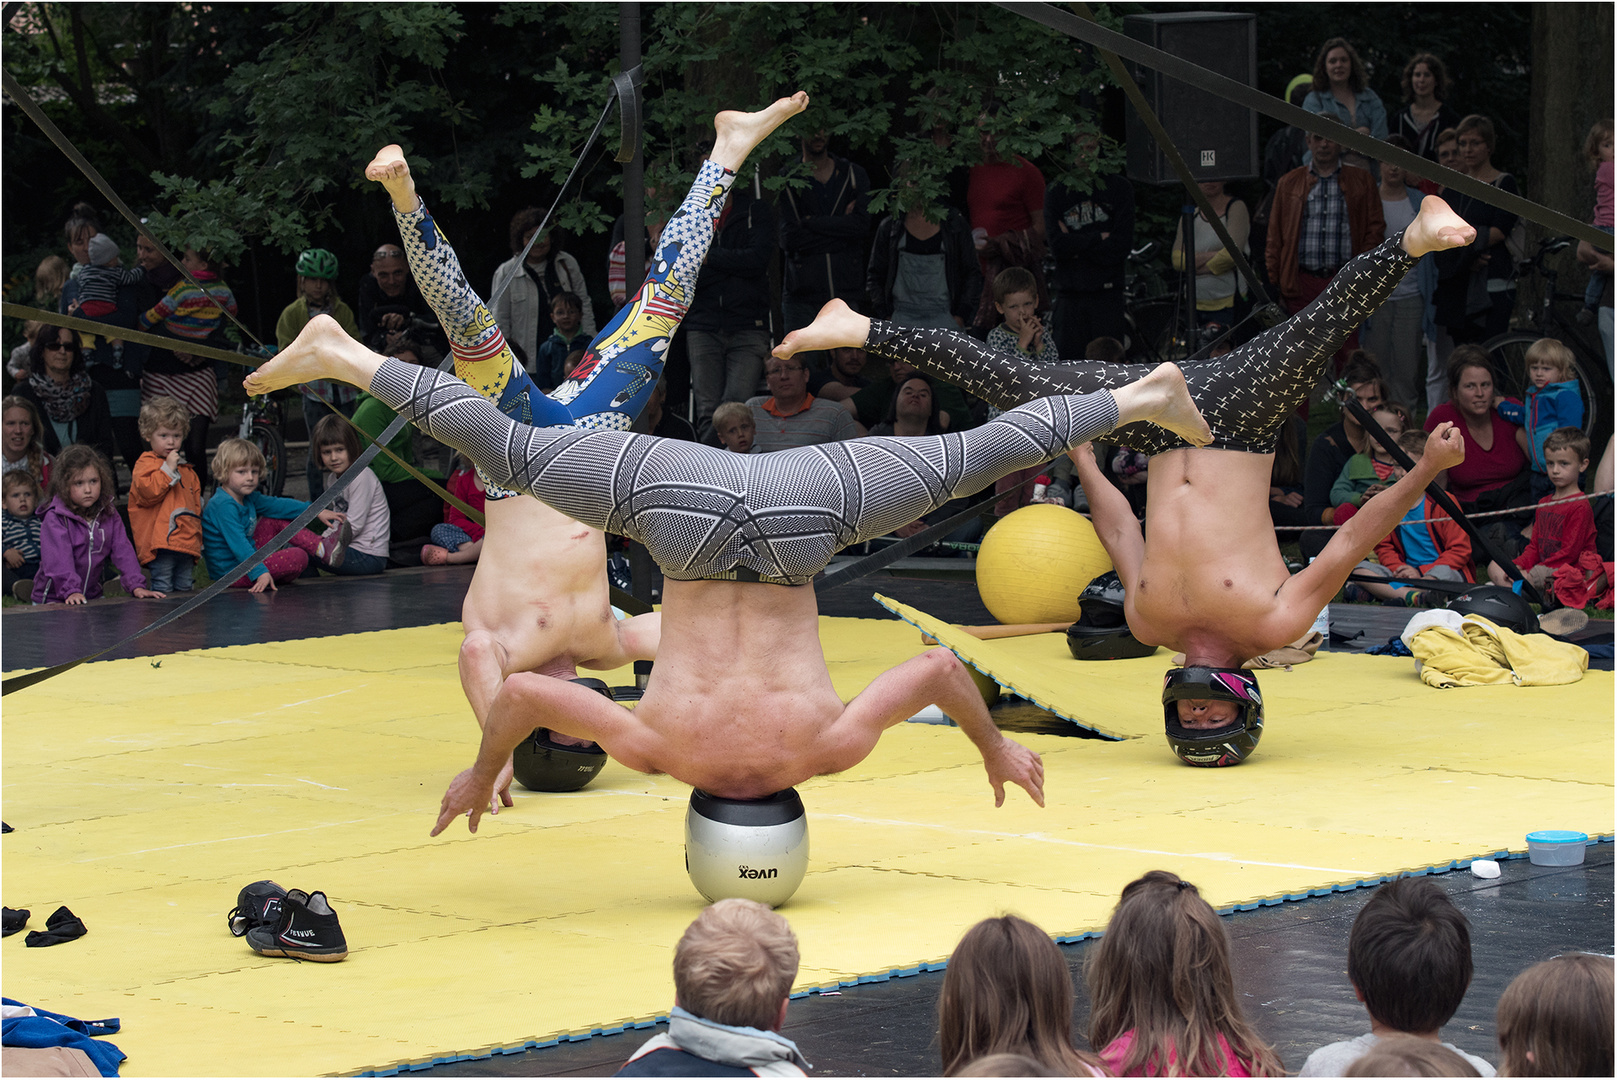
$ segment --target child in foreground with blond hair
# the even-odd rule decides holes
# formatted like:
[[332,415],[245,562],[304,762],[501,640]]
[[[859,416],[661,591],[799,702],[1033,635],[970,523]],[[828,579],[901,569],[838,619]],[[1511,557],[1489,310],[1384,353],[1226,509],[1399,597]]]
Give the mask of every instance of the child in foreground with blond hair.
[[150,447],[134,464],[128,504],[129,521],[139,561],[151,579],[152,587],[160,592],[187,592],[192,589],[194,564],[202,552],[202,485],[194,467],[182,459],[181,450],[190,428],[190,414],[184,405],[170,396],[157,396],[142,405],[138,421],[140,434]]

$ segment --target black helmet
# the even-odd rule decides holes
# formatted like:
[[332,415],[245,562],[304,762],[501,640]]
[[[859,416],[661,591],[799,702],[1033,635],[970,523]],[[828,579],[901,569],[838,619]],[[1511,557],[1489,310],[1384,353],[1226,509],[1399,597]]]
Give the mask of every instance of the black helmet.
[[[1168,670],[1162,697],[1165,711],[1166,736],[1174,752],[1187,764],[1204,767],[1239,765],[1252,754],[1261,736],[1264,712],[1255,673],[1240,669],[1200,667],[1182,667]],[[1235,720],[1225,727],[1207,730],[1185,728],[1180,724],[1176,703],[1186,699],[1205,699],[1231,702],[1239,708]]]
[[1104,660],[1134,658],[1152,655],[1157,646],[1144,644],[1134,637],[1126,622],[1124,604],[1124,587],[1115,569],[1094,579],[1079,595],[1081,617],[1066,631],[1069,648],[1075,658],[1081,660]]
[[1460,614],[1482,616],[1497,625],[1522,634],[1539,632],[1538,618],[1529,603],[1510,588],[1487,584],[1476,586],[1449,601],[1448,608]]
[[[562,745],[552,740],[547,729],[538,727],[512,752],[514,778],[530,791],[549,792],[562,792],[578,790],[588,785],[602,770],[607,760],[607,754],[597,746],[586,747]],[[611,699],[611,691],[601,679],[577,678],[570,680],[597,691]]]

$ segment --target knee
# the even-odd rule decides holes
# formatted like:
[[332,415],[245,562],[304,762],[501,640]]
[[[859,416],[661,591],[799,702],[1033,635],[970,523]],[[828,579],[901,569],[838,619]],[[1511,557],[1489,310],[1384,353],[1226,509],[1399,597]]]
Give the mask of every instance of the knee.
[[954,652],[946,647],[938,647],[925,654],[929,669],[928,677],[939,680],[955,680],[967,676],[965,665]]
[[501,664],[503,653],[493,635],[483,630],[474,630],[467,633],[460,647],[459,660],[462,670],[492,667],[497,667]]

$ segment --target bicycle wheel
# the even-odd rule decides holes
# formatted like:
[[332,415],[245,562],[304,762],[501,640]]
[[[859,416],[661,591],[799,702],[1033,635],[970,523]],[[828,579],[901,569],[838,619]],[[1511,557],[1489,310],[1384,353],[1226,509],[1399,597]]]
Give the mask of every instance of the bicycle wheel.
[[[1492,360],[1499,393],[1525,401],[1530,384],[1526,357],[1527,349],[1541,337],[1530,333],[1513,332],[1501,335],[1487,341],[1483,346]],[[1604,423],[1609,431],[1610,419],[1605,412],[1610,409],[1609,382],[1602,357],[1597,363],[1586,356],[1580,348],[1568,344],[1574,356],[1577,381],[1584,405],[1583,431],[1593,438]]]
[[283,437],[278,429],[266,422],[255,422],[248,439],[259,448],[265,459],[265,467],[260,479],[259,492],[278,497],[283,494],[286,472],[286,449]]
[[1192,352],[1190,337],[1184,333],[1182,307],[1172,297],[1145,301],[1128,308],[1128,314],[1133,330],[1129,344],[1129,357],[1139,362],[1156,363],[1182,360]]

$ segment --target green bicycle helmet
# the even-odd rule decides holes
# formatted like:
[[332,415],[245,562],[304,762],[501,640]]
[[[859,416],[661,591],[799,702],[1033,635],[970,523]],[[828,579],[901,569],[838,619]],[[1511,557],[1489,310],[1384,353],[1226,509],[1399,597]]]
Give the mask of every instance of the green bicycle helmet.
[[328,250],[316,248],[303,251],[298,258],[295,267],[297,275],[335,281],[338,276],[338,261],[336,256]]

